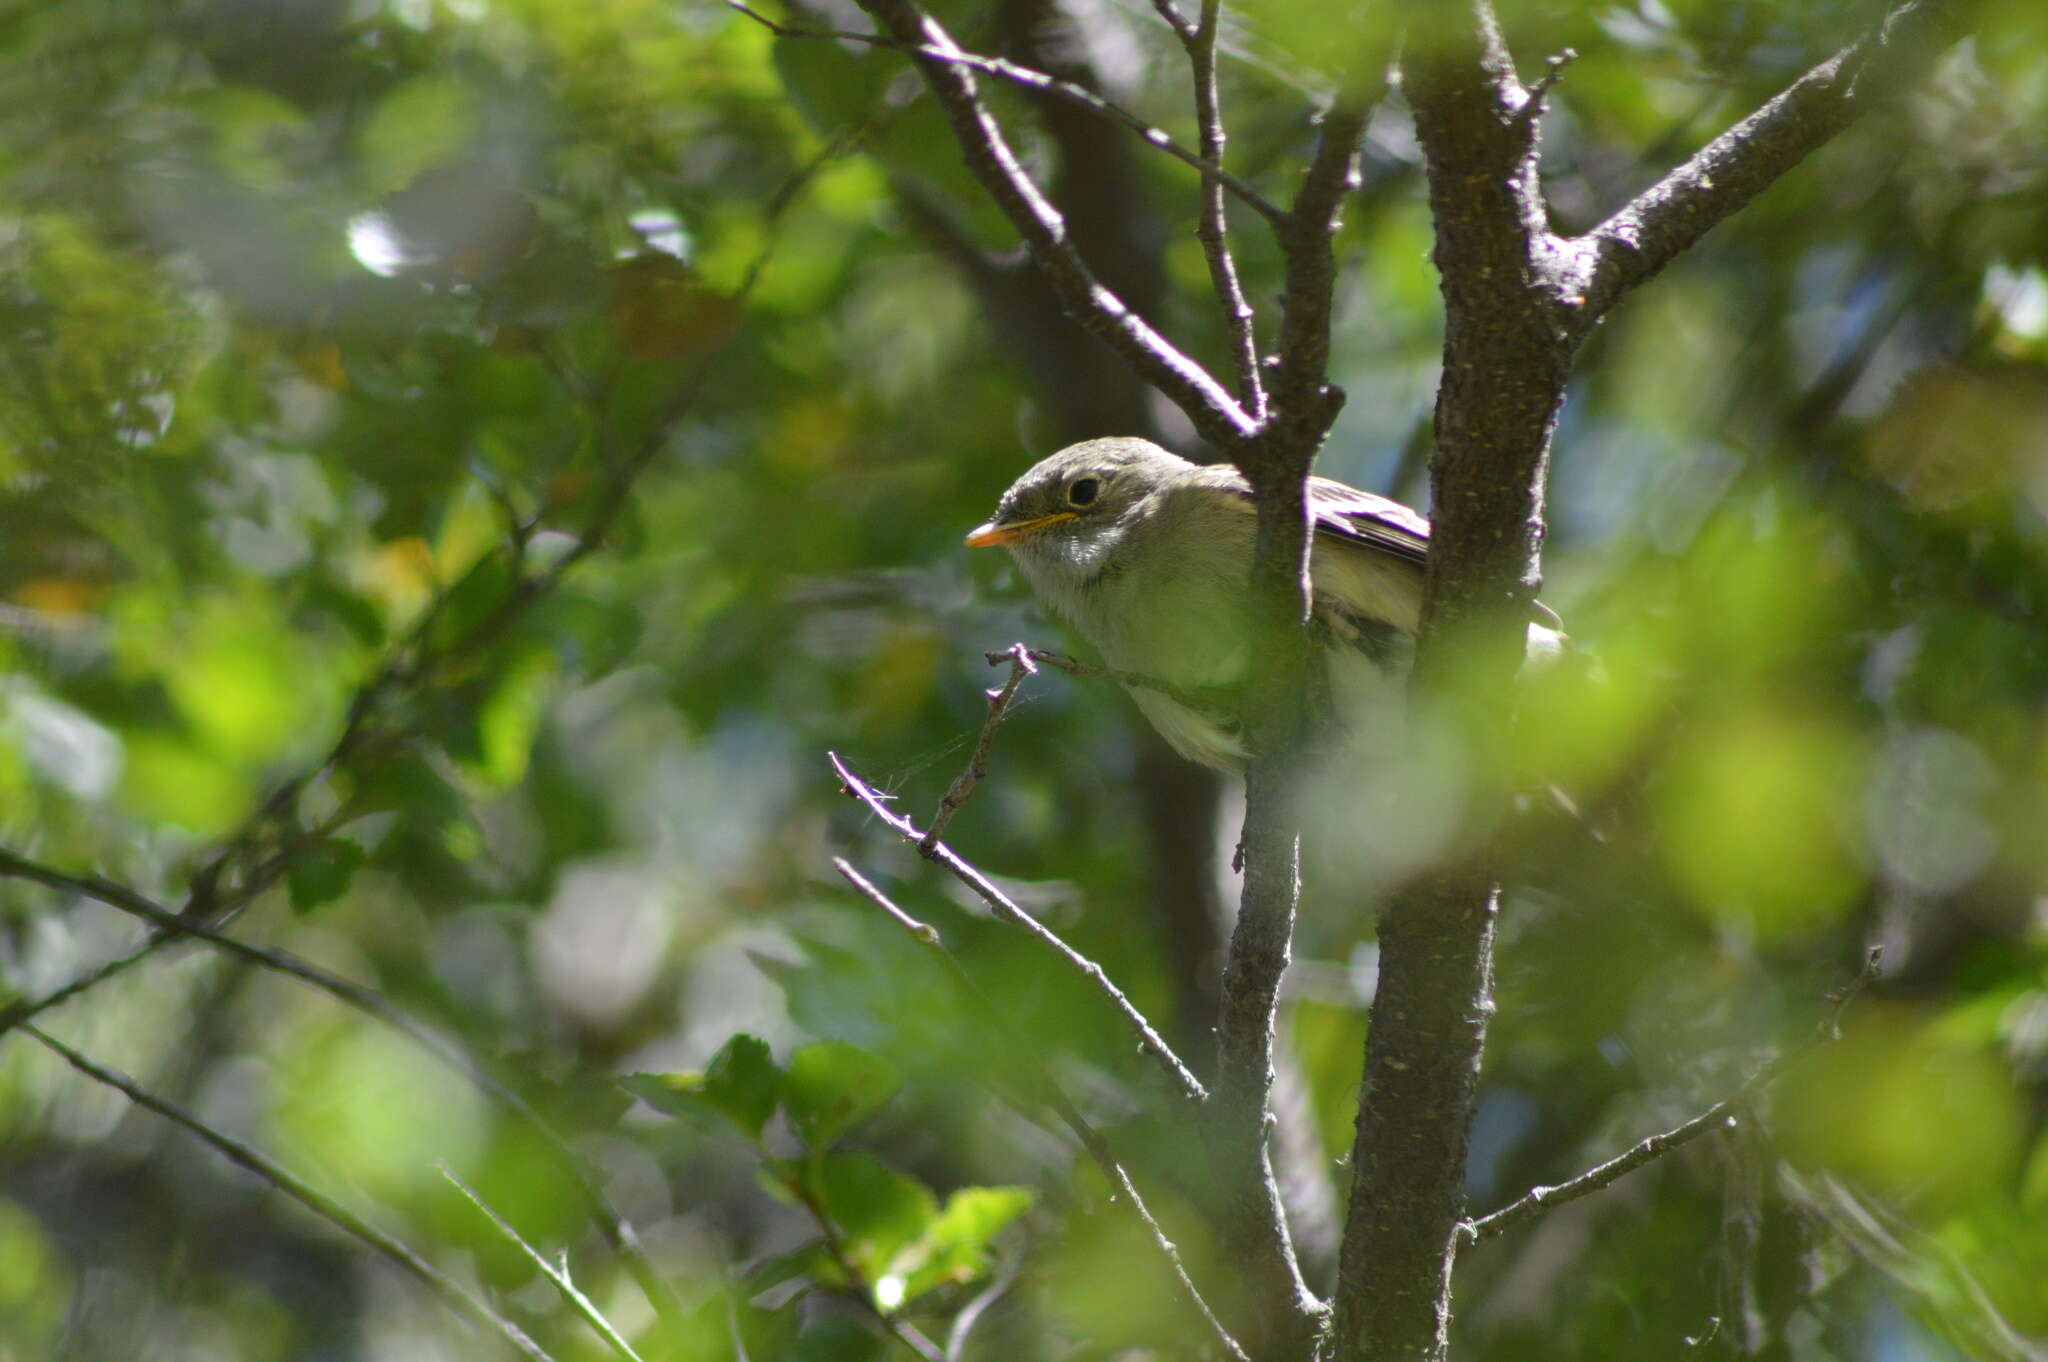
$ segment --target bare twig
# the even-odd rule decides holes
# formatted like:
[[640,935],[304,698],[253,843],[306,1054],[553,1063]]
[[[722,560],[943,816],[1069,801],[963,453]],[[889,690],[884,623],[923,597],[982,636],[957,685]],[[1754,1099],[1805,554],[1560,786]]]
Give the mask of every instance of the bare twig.
[[1197,29],[1179,10],[1172,0],[1153,0],[1153,7],[1176,35],[1185,43],[1194,40]]
[[1576,1200],[1608,1186],[1630,1172],[1714,1130],[1734,1127],[1738,1123],[1733,1111],[1771,1072],[1769,1065],[1750,1076],[1730,1095],[1675,1128],[1649,1136],[1619,1155],[1580,1174],[1565,1183],[1552,1186],[1536,1186],[1515,1201],[1491,1213],[1465,1221],[1458,1228],[1466,1243],[1477,1243],[1494,1237],[1548,1209]]
[[1026,676],[1035,673],[1036,667],[1025,645],[1018,643],[1001,656],[1009,658],[1012,671],[1004,684],[986,692],[987,712],[968,765],[946,791],[919,846],[921,854],[929,855],[947,825],[988,773],[988,761],[996,732],[1017,690]]
[[1896,97],[1943,48],[1942,24],[1957,7],[1953,0],[1910,0],[1893,8],[1869,35],[1817,66],[1583,237],[1569,244],[1580,252],[1583,326],[1588,327],[1626,292],[1647,280],[1880,101]]
[[944,943],[937,929],[907,913],[842,857],[833,859],[834,868],[858,891],[930,951],[997,1041],[1015,1052],[1016,1061],[1033,1074],[1045,1100],[1113,1184],[1159,1248],[1184,1291],[1226,1353],[1238,1362],[1249,1362],[1244,1351],[1213,1312],[1189,1274],[1176,1248],[1145,1204],[1126,1168],[1102,1135],[1068,1099],[1049,1070],[1034,1054],[1012,1044],[1011,1035],[999,1021],[999,1012]]
[[1498,1235],[1548,1209],[1573,1201],[1609,1186],[1623,1176],[1715,1130],[1733,1128],[1737,1123],[1736,1108],[1816,1047],[1838,1038],[1840,1018],[1847,1007],[1877,976],[1881,960],[1879,948],[1867,950],[1862,970],[1831,996],[1831,1005],[1812,1038],[1788,1053],[1760,1066],[1727,1096],[1677,1127],[1647,1137],[1626,1151],[1558,1185],[1536,1187],[1497,1211],[1463,1221],[1458,1230],[1465,1243],[1478,1243]]
[[566,1255],[559,1265],[550,1262],[523,1238],[513,1226],[505,1220],[445,1164],[440,1169],[442,1176],[459,1190],[493,1225],[507,1239],[523,1251],[541,1273],[548,1278],[571,1305],[614,1351],[629,1362],[642,1362],[641,1358],[580,1289],[575,1286],[568,1273]]
[[1002,1264],[985,1287],[974,1295],[956,1314],[947,1334],[945,1349],[946,1362],[961,1362],[973,1330],[985,1311],[1010,1290],[1019,1276],[1023,1261],[1022,1253],[1007,1254]]
[[145,938],[140,945],[121,955],[109,958],[51,990],[34,998],[18,999],[0,1007],[0,1036],[31,1021],[38,1016],[80,995],[148,958],[173,938],[169,934],[155,933]]
[[1232,194],[1269,221],[1279,220],[1284,211],[1254,188],[1222,167],[1219,156],[1208,150],[1199,153],[1180,144],[1170,134],[1084,86],[1008,60],[933,45],[902,43],[880,34],[848,30],[799,28],[777,22],[739,0],[725,0],[728,6],[782,38],[854,42],[981,71],[1083,109],[1135,132],[1143,141],[1195,169],[1209,186]]
[[[150,923],[160,931],[143,949],[154,950],[157,943],[188,937],[205,942],[215,949],[319,988],[339,1001],[399,1031],[513,1113],[532,1130],[583,1195],[602,1233],[657,1309],[680,1317],[682,1303],[646,1256],[634,1226],[611,1201],[584,1161],[521,1095],[486,1071],[467,1051],[395,1005],[378,992],[339,977],[287,951],[247,943],[203,923],[177,916],[132,888],[97,876],[66,874],[0,848],[0,877],[23,879],[90,898]],[[21,1016],[25,1003],[0,1011],[0,1027],[25,1023],[33,1011]],[[53,1004],[48,995],[36,1001],[36,1011]]]
[[[1265,418],[1267,401],[1260,369],[1254,311],[1246,298],[1228,245],[1225,206],[1221,184],[1213,180],[1205,182],[1197,235],[1202,244],[1216,298],[1224,312],[1226,328],[1239,377],[1239,398],[1257,420]],[[1185,19],[1175,26],[1189,57],[1202,157],[1220,167],[1223,162],[1226,140],[1218,94],[1217,47],[1220,0],[1201,0],[1199,20],[1191,29],[1184,29]],[[1181,18],[1168,0],[1158,2],[1175,19]],[[1269,221],[1279,223],[1279,216],[1268,214]]]
[[[1227,723],[1234,723],[1237,717],[1229,711],[1229,701],[1237,692],[1221,688],[1206,692],[1189,689],[1145,674],[1085,663],[1066,655],[1047,650],[1026,648],[1025,652],[1030,660],[1080,678],[1106,680],[1127,688],[1149,689],[1164,695],[1185,707]],[[985,653],[985,657],[991,666],[999,665],[1012,655],[1010,650]]]
[[[1096,278],[1070,239],[1065,220],[1023,170],[996,121],[982,101],[972,73],[956,60],[963,54],[950,35],[913,0],[861,0],[864,7],[898,43],[916,52],[912,57],[951,124],[969,168],[1018,232],[1069,314],[1178,405],[1201,432],[1221,445],[1234,448],[1258,428],[1258,422],[1201,366],[1178,349]],[[929,56],[915,50],[928,47],[936,50]]]
[[317,1190],[262,1153],[218,1131],[126,1077],[100,1065],[30,1024],[20,1028],[84,1075],[122,1092],[132,1101],[182,1127],[347,1234],[359,1240],[419,1280],[457,1312],[500,1333],[521,1353],[540,1362],[550,1362],[549,1355],[517,1326],[399,1242]]
[[1525,99],[1518,116],[1526,120],[1538,119],[1545,110],[1547,94],[1558,82],[1567,68],[1580,56],[1575,48],[1567,47],[1545,59],[1546,73],[1527,89]]
[[1120,1014],[1135,1033],[1141,1047],[1155,1059],[1180,1094],[1196,1102],[1206,1101],[1207,1091],[1147,1019],[1114,984],[1100,966],[1083,955],[1017,905],[990,880],[940,841],[925,849],[923,835],[907,817],[890,810],[885,797],[854,774],[834,752],[827,756],[845,791],[868,807],[878,818],[910,842],[919,844],[920,854],[945,868],[981,898],[998,916],[1025,930],[1086,977]]
[[[1385,86],[1381,85],[1345,89],[1324,115],[1315,155],[1292,202],[1280,234],[1283,254],[1282,319],[1274,384],[1280,419],[1293,427],[1282,447],[1315,451],[1342,403],[1343,394],[1326,383],[1336,270],[1333,246],[1344,199],[1358,184],[1357,160],[1364,132]],[[1244,471],[1257,482],[1257,476],[1248,465]]]

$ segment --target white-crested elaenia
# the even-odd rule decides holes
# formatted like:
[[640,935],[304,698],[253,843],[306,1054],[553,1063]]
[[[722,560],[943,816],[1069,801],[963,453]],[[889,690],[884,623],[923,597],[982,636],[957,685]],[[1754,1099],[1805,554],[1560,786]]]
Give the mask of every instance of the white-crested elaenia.
[[[1106,665],[1194,694],[1227,696],[1249,679],[1253,646],[1249,578],[1256,531],[1251,486],[1234,466],[1194,464],[1140,438],[1110,437],[1073,445],[1037,463],[1003,493],[993,518],[966,536],[967,545],[1007,547],[1041,601],[1069,621],[1100,653]],[[1317,476],[1307,484],[1314,533],[1311,563],[1314,620],[1331,708],[1348,730],[1347,743],[1373,748],[1395,740],[1414,634],[1419,623],[1430,524],[1406,505]],[[1149,686],[1133,685],[1132,698],[1169,744],[1196,761],[1227,770],[1240,769],[1247,753],[1230,704],[1193,707]],[[1531,657],[1556,653],[1562,644],[1555,615],[1536,604],[1528,644]]]

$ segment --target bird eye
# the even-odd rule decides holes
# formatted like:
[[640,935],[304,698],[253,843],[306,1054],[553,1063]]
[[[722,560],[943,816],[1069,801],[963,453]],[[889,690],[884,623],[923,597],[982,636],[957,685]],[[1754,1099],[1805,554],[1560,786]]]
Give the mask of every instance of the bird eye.
[[1078,507],[1089,505],[1096,501],[1099,491],[1099,479],[1092,477],[1085,477],[1076,480],[1070,487],[1067,494],[1070,504]]

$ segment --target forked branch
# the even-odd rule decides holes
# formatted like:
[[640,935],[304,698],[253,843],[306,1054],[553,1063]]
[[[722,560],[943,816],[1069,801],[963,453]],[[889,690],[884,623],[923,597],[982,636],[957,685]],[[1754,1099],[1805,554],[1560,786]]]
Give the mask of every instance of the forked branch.
[[917,844],[921,855],[945,868],[984,901],[999,917],[1022,928],[1081,973],[1109,1001],[1135,1033],[1142,1049],[1152,1055],[1177,1091],[1192,1102],[1206,1101],[1207,1091],[1159,1033],[1097,963],[1080,953],[1003,893],[991,880],[940,841],[925,847],[925,836],[909,818],[890,809],[886,796],[856,776],[834,752],[827,756],[846,793],[860,802],[907,841]]
[[1064,218],[1027,175],[980,95],[972,73],[956,60],[963,53],[947,31],[911,0],[861,0],[863,7],[897,43],[915,52],[930,46],[934,53],[912,57],[951,125],[969,169],[1014,226],[1071,317],[1110,346],[1143,377],[1176,403],[1202,433],[1225,447],[1235,447],[1256,430],[1258,423],[1204,367],[1185,355],[1097,279],[1069,237]]
[[1583,300],[1588,325],[1627,292],[1647,280],[1878,103],[1899,96],[1944,47],[1943,27],[1958,7],[1954,0],[1911,0],[1892,9],[1870,34],[1824,61],[1573,244],[1583,252]]

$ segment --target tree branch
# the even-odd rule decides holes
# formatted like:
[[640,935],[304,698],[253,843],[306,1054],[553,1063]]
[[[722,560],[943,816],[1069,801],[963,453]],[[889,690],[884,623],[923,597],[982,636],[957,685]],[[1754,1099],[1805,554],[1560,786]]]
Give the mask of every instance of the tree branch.
[[1356,156],[1372,106],[1370,98],[1353,91],[1326,113],[1316,154],[1280,230],[1284,267],[1280,345],[1267,419],[1236,460],[1255,490],[1257,521],[1250,585],[1258,647],[1244,702],[1243,723],[1254,755],[1246,774],[1246,813],[1240,843],[1244,880],[1222,980],[1215,1107],[1209,1130],[1213,1156],[1233,1207],[1232,1239],[1243,1246],[1265,1318],[1261,1343],[1282,1353],[1297,1351],[1320,1324],[1321,1306],[1302,1278],[1273,1172],[1267,1136],[1274,1072],[1279,985],[1288,965],[1300,884],[1300,821],[1295,799],[1309,735],[1307,704],[1310,642],[1305,627],[1309,610],[1307,481],[1314,457],[1342,405],[1342,392],[1326,382],[1336,271],[1333,244],[1341,204],[1356,182]]
[[925,44],[904,44],[878,34],[836,29],[828,30],[801,28],[779,23],[739,0],[724,0],[729,7],[785,39],[853,42],[978,70],[1073,105],[1129,129],[1147,143],[1198,171],[1208,187],[1232,194],[1271,222],[1283,216],[1282,210],[1245,181],[1222,168],[1219,149],[1197,152],[1180,144],[1170,134],[1084,86],[1008,60]]
[[1911,0],[1892,9],[1870,34],[1817,66],[1572,245],[1584,254],[1584,325],[1589,326],[1627,292],[1653,277],[1675,258],[1878,103],[1897,96],[1944,47],[1943,25],[1958,7],[1954,0]]
[[1036,1078],[1045,1102],[1056,1113],[1125,1200],[1164,1256],[1180,1285],[1224,1351],[1237,1362],[1249,1362],[1247,1355],[1214,1313],[1188,1273],[1179,1252],[1145,1204],[1126,1168],[1102,1135],[1068,1099],[1049,1069],[1031,1052],[1013,1044],[1013,1035],[999,1023],[999,1012],[944,943],[937,929],[905,912],[845,859],[834,857],[833,866],[857,891],[880,909],[936,957],[964,999],[970,1003],[991,1034]]
[[1677,1127],[1646,1137],[1628,1150],[1556,1186],[1537,1186],[1513,1202],[1493,1212],[1463,1222],[1459,1228],[1465,1243],[1483,1242],[1547,1210],[1601,1190],[1632,1171],[1715,1130],[1736,1125],[1735,1108],[1815,1048],[1839,1038],[1841,1017],[1851,1002],[1877,978],[1881,962],[1881,947],[1868,948],[1860,972],[1830,996],[1830,1007],[1809,1040],[1758,1068],[1726,1097]]
[[945,792],[919,845],[920,852],[927,855],[938,842],[945,827],[988,773],[988,762],[996,732],[1017,690],[1026,676],[1037,671],[1034,661],[1025,645],[1017,642],[1004,654],[989,654],[992,666],[998,658],[1008,658],[1011,664],[1010,676],[1000,687],[986,691],[987,713],[968,764]]
[[1177,1091],[1196,1103],[1207,1100],[1208,1092],[1146,1018],[1115,985],[1100,966],[1083,955],[1017,905],[991,881],[940,841],[926,848],[924,836],[908,818],[889,809],[886,797],[856,776],[834,752],[827,755],[844,791],[867,806],[878,818],[910,842],[917,843],[920,855],[942,866],[979,896],[998,916],[1024,929],[1081,973],[1106,997],[1136,1034],[1141,1048],[1152,1055]]
[[[1183,410],[1201,433],[1227,448],[1240,444],[1258,424],[1206,370],[1176,348],[1097,280],[1068,237],[1065,221],[1025,173],[981,98],[971,74],[956,61],[963,54],[947,32],[912,0],[861,0],[863,7],[912,57],[952,126],[968,167],[1015,227],[1073,319],[1099,337]],[[928,46],[936,50],[929,56],[918,51]]]
[[550,1356],[520,1329],[397,1240],[385,1234],[258,1151],[210,1127],[168,1101],[149,1092],[131,1079],[101,1066],[30,1024],[20,1028],[84,1075],[122,1092],[132,1101],[182,1127],[348,1235],[359,1240],[420,1281],[458,1313],[501,1334],[521,1353],[540,1362],[551,1362]]
[[1502,704],[1520,664],[1541,539],[1543,481],[1550,439],[1570,368],[1570,347],[1556,319],[1559,271],[1537,185],[1536,121],[1518,116],[1527,101],[1486,0],[1461,0],[1416,14],[1403,61],[1403,83],[1424,152],[1446,324],[1443,373],[1436,405],[1432,538],[1411,703],[1454,718],[1474,760],[1469,821],[1480,844],[1398,892],[1379,912],[1380,972],[1368,1043],[1336,1300],[1335,1356],[1344,1362],[1442,1359],[1447,1347],[1450,1273],[1462,1211],[1462,1180],[1491,996],[1497,869],[1487,838],[1507,805],[1497,754],[1506,742],[1510,707]]

